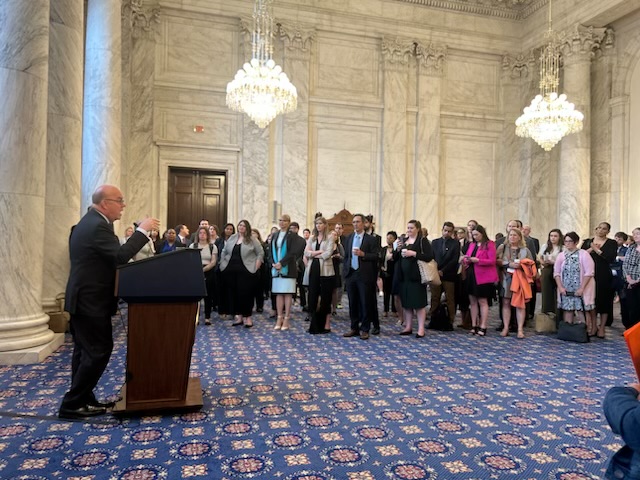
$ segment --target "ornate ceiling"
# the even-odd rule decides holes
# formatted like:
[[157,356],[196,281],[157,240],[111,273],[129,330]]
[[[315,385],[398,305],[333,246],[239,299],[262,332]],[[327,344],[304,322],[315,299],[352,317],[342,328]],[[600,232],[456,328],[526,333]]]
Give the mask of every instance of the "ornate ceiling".
[[548,3],[548,0],[395,0],[400,2],[423,5],[429,7],[451,10],[467,13],[477,14],[517,20],[524,19],[534,12]]

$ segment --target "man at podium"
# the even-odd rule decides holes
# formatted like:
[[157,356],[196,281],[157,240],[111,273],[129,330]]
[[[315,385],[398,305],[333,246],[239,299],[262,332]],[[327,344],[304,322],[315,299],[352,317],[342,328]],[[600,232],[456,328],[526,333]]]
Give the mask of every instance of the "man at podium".
[[74,344],[71,387],[62,400],[58,415],[61,418],[73,419],[91,417],[105,413],[114,404],[98,402],[93,392],[109,361],[113,347],[111,316],[117,312],[117,299],[114,295],[116,267],[129,261],[149,240],[149,231],[159,227],[158,219],[148,218],[141,221],[137,229],[125,244],[121,245],[114,231],[113,222],[120,219],[126,204],[121,191],[113,185],[102,185],[92,194],[92,206],[72,231],[69,242],[71,269],[66,289],[65,308],[71,315],[70,326]]

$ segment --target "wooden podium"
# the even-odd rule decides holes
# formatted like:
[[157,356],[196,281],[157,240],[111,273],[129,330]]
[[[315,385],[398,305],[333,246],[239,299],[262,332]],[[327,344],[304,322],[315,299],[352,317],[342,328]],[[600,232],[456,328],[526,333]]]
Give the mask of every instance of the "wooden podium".
[[156,256],[119,267],[116,286],[117,295],[128,302],[128,328],[126,374],[126,382],[121,392],[122,400],[118,402],[113,410],[113,414],[134,414],[146,412],[179,411],[195,411],[203,407],[202,392],[199,378],[189,378],[190,363],[195,336],[196,319],[200,300],[206,293],[199,249],[185,249]]

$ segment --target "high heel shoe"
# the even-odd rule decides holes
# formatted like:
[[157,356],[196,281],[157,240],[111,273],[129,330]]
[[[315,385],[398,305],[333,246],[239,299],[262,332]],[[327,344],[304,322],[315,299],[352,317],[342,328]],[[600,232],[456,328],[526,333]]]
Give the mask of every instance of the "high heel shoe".
[[290,317],[289,316],[285,316],[283,320],[283,322],[281,328],[282,331],[289,330],[290,326],[290,322],[289,324]]
[[473,326],[469,333],[473,335],[477,335],[479,330],[479,326]]
[[412,335],[412,331],[403,331],[398,334],[398,335],[405,336]]
[[486,336],[487,330],[486,328],[480,328],[478,331],[477,335],[482,337]]
[[420,335],[420,334],[417,333],[415,336],[417,338],[421,338],[425,337],[425,334]]
[[504,337],[508,337],[509,335],[509,329],[507,326],[505,329],[504,327],[501,333],[501,336]]
[[281,316],[277,316],[276,323],[274,330],[281,330],[283,322],[283,317]]
[[525,337],[524,332],[522,331],[518,331],[517,336],[518,339],[524,339]]

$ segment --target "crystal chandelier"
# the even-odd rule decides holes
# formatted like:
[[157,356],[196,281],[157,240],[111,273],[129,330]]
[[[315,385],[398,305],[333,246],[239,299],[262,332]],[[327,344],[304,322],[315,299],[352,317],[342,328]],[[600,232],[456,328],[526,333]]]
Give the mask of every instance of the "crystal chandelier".
[[297,107],[297,92],[295,86],[291,84],[287,76],[272,58],[273,50],[272,40],[273,32],[273,19],[270,9],[272,0],[255,0],[253,16],[252,47],[252,58],[236,74],[234,78],[227,86],[226,104],[230,109],[247,114],[260,128],[264,128],[278,115],[294,111]]
[[568,102],[565,94],[558,95],[560,60],[559,46],[551,25],[551,0],[549,0],[549,29],[544,36],[548,42],[540,56],[540,89],[541,93],[534,98],[529,106],[524,108],[524,112],[516,121],[516,134],[521,137],[534,139],[545,151],[550,151],[564,136],[581,131],[583,127],[584,115],[575,109],[574,104]]

